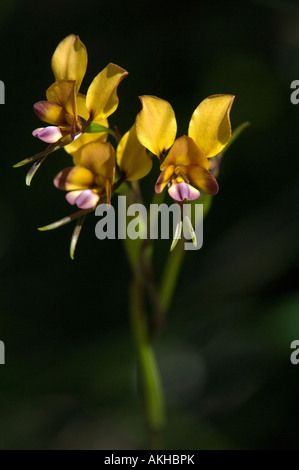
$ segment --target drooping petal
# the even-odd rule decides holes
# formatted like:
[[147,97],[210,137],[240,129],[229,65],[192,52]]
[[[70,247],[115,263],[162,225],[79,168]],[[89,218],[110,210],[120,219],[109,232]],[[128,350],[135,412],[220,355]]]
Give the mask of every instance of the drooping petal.
[[209,163],[206,156],[203,152],[194,141],[194,140],[187,136],[183,136],[176,140],[162,164],[161,163],[160,169],[163,170],[169,165],[182,166],[186,166],[194,164],[199,165],[207,169],[209,168]]
[[47,126],[49,127],[42,128],[38,128],[33,131],[32,134],[34,137],[38,138],[44,142],[51,144],[54,143],[58,142],[63,136],[63,135],[59,127],[53,126]]
[[172,176],[173,176],[175,168],[174,165],[171,165],[166,168],[166,170],[165,168],[159,176],[155,185],[155,192],[159,194],[160,193],[162,192],[165,187],[170,181]]
[[135,124],[122,138],[119,143],[117,148],[116,155],[118,165],[121,171],[125,176],[126,180],[131,181],[135,181],[140,179],[147,175],[150,171],[152,167],[152,160],[148,155],[146,149],[140,143],[137,138]]
[[86,97],[86,106],[93,122],[97,122],[107,118],[117,109],[119,101],[117,94],[117,88],[119,84],[126,75],[128,75],[128,72],[122,68],[110,62],[94,79],[89,88]]
[[173,180],[172,184],[168,190],[169,195],[175,200],[179,202],[181,202],[185,200],[190,200],[188,201],[194,200],[200,197],[200,192],[189,184],[185,182],[178,182],[177,180]]
[[[67,153],[69,153],[72,157],[75,165],[80,165],[81,153],[80,148],[91,142],[106,142],[108,134],[105,132],[102,133],[84,133],[75,138],[70,144],[64,147]],[[101,122],[103,126],[108,127],[108,122],[109,121],[105,120]]]
[[177,131],[177,125],[174,111],[170,104],[166,101],[156,97],[146,95],[140,97],[142,105],[142,109],[136,117],[136,131],[139,142],[159,158],[166,151],[171,147],[175,139]]
[[92,208],[96,206],[100,198],[100,196],[93,191],[89,189],[85,190],[79,191],[72,191],[66,194],[66,198],[68,202],[72,205],[76,205],[81,209],[88,209]]
[[190,165],[192,166],[184,167],[181,171],[182,175],[190,181],[190,183],[196,186],[204,191],[205,193],[214,195],[218,193],[219,189],[218,184],[216,180],[212,174],[204,168],[196,165]]
[[58,126],[65,124],[65,110],[60,106],[54,103],[47,101],[41,101],[34,104],[33,108],[35,113],[40,120],[47,123]]
[[60,80],[51,85],[47,90],[46,95],[48,101],[57,105],[63,108],[69,114],[76,117],[76,82],[69,80]]
[[88,189],[94,187],[94,175],[89,169],[77,166],[69,167],[63,170],[56,176],[54,180],[54,184],[57,188],[68,191],[81,190]]
[[79,151],[81,152],[80,159],[80,165],[81,165],[88,169],[94,174],[96,179],[99,178],[100,186],[102,185],[102,181],[106,179],[110,180],[111,182],[114,180],[115,170],[115,150],[112,145],[108,142],[101,142],[98,141],[89,143],[83,147],[81,147]]
[[65,79],[70,80],[75,80],[77,85],[77,92],[79,91],[81,84],[86,72],[88,59],[85,45],[83,44],[78,36],[71,34],[59,43],[53,55],[51,65],[56,81]]
[[231,136],[231,127],[229,114],[235,97],[232,95],[212,95],[201,102],[192,115],[189,125],[188,135],[200,146],[207,156],[209,158],[214,156],[221,152],[228,142]]

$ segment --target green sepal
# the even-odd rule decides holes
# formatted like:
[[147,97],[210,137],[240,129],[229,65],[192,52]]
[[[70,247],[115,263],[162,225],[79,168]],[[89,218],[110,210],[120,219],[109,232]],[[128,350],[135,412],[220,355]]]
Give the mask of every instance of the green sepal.
[[180,220],[177,225],[176,228],[173,240],[170,248],[170,252],[172,252],[176,246],[178,242],[181,238],[183,224],[184,223]]
[[89,125],[89,127],[84,131],[87,133],[99,133],[108,132],[112,131],[110,129],[106,127],[93,122]]
[[183,224],[185,228],[187,228],[188,231],[191,237],[191,239],[195,247],[197,247],[197,239],[195,231],[189,217],[187,216],[185,216],[183,220]]
[[82,217],[91,212],[95,209],[93,208],[91,209],[83,209],[76,212],[59,220],[55,222],[42,227],[37,228],[40,231],[48,231],[56,229]]
[[29,186],[30,186],[32,180],[37,171],[46,158],[46,156],[44,156],[42,157],[36,161],[35,162],[28,172],[26,176],[26,185]]
[[74,255],[75,251],[78,241],[81,231],[83,224],[85,220],[86,215],[82,215],[77,222],[74,230],[72,236],[70,246],[70,256],[73,261],[74,259]]

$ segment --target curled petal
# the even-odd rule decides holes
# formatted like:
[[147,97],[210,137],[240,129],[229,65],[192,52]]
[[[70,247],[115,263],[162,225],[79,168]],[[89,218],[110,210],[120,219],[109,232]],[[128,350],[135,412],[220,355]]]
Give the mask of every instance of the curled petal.
[[72,191],[66,194],[66,198],[68,202],[72,205],[76,205],[81,209],[90,209],[96,206],[100,198],[100,196],[93,191],[89,189],[81,191]]
[[201,102],[192,115],[189,126],[188,135],[200,146],[207,156],[209,158],[214,156],[221,152],[228,142],[231,136],[231,127],[229,114],[235,97],[232,95],[212,95]]
[[200,192],[189,184],[185,182],[178,182],[177,180],[173,180],[172,184],[168,190],[169,195],[175,200],[179,202],[181,202],[185,200],[190,200],[188,201],[194,200],[200,197]]
[[192,165],[182,169],[181,172],[190,182],[192,184],[198,187],[208,194],[214,195],[218,193],[219,189],[218,184],[216,180],[212,174],[204,168],[200,167],[196,165]]
[[56,81],[66,79],[71,80],[75,80],[77,85],[77,92],[78,92],[86,72],[88,59],[85,45],[83,44],[78,36],[71,34],[59,43],[53,55],[51,65]]
[[166,169],[162,171],[155,185],[155,192],[159,194],[160,193],[162,192],[165,187],[170,181],[174,173],[175,167],[172,165],[171,165],[166,168]]
[[94,79],[89,88],[86,97],[86,106],[93,122],[97,122],[107,118],[117,109],[119,101],[117,94],[117,88],[119,84],[126,75],[128,75],[128,72],[122,68],[110,62]]
[[44,142],[51,144],[58,142],[63,136],[63,135],[59,127],[53,126],[47,126],[49,127],[35,129],[32,133],[33,136],[38,138]]
[[135,124],[121,139],[118,145],[116,154],[117,160],[118,165],[121,171],[125,176],[126,180],[131,181],[135,181],[140,179],[147,175],[150,171],[152,167],[152,160],[148,155],[146,151],[145,147],[140,144],[137,138]]
[[65,112],[63,108],[55,103],[51,103],[47,101],[41,101],[34,104],[33,108],[35,113],[41,121],[54,125],[61,125],[65,124]]
[[63,108],[66,112],[72,116],[77,116],[76,112],[77,108],[76,103],[76,82],[71,80],[60,80],[51,85],[47,90],[46,95],[48,101],[57,105]]
[[87,170],[87,167],[95,176],[98,181],[101,181],[101,186],[103,180],[107,179],[112,182],[114,180],[115,170],[115,151],[113,147],[110,143],[106,142],[102,142],[96,141],[97,142],[92,142],[79,149],[80,154],[79,154],[78,158],[80,158],[80,165],[84,166]]
[[201,149],[194,141],[194,140],[187,136],[183,136],[176,140],[165,159],[161,165],[160,169],[163,170],[169,165],[182,166],[186,166],[194,164],[209,169],[209,163],[207,158],[204,153]]
[[89,189],[94,187],[94,176],[92,172],[86,168],[75,166],[73,167],[69,167],[63,170],[55,177],[54,181],[54,185],[58,188],[64,190],[70,191],[79,190]]
[[140,143],[155,155],[160,158],[163,153],[171,147],[175,139],[177,131],[177,125],[174,111],[170,104],[166,101],[154,96],[145,96],[140,97],[142,105],[142,109],[136,117],[136,129],[137,137]]

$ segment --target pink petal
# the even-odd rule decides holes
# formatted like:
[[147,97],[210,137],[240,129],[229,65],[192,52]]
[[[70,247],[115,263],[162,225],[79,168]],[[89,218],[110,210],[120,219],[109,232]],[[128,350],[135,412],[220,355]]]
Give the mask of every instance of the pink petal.
[[34,137],[38,137],[38,134],[45,128],[39,128],[35,129],[32,133],[32,134]]
[[44,142],[49,143],[49,144],[58,142],[62,137],[63,136],[59,127],[55,126],[47,126],[49,127],[42,128],[38,128],[36,129],[32,132],[33,136],[38,138]]
[[72,205],[75,205],[78,198],[83,191],[84,190],[73,190],[75,191],[71,191],[66,194],[66,198],[68,202]]
[[72,191],[66,194],[66,198],[68,202],[72,205],[76,204],[80,209],[89,209],[95,207],[98,202],[100,198],[97,194],[92,191],[93,190],[87,189],[89,190],[76,191]]
[[185,199],[190,200],[194,200],[200,197],[200,192],[196,189],[187,183],[183,182],[178,182],[174,180],[171,186],[168,190],[169,195],[175,200],[181,202],[185,200]]

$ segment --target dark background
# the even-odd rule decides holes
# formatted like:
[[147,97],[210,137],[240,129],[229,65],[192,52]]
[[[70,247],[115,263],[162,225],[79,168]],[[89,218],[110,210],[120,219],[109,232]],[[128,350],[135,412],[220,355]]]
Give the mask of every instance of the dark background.
[[[78,245],[75,262],[69,259],[68,251],[72,227],[68,226],[53,232],[41,233],[35,229],[73,212],[62,193],[52,186],[52,178],[71,161],[63,151],[56,152],[39,171],[29,189],[24,181],[27,168],[11,169],[14,163],[41,150],[45,146],[31,137],[31,131],[40,125],[32,110],[33,103],[44,98],[46,89],[53,81],[50,60],[57,44],[70,33],[78,34],[89,51],[89,66],[82,88],[84,93],[95,75],[111,60],[131,72],[119,88],[120,106],[109,122],[125,131],[131,126],[140,107],[138,94],[152,94],[170,101],[176,112],[180,135],[186,132],[191,114],[202,99],[213,93],[232,93],[236,96],[231,115],[233,129],[246,120],[252,123],[225,155],[219,179],[220,191],[204,224],[204,247],[199,251],[188,253],[182,270],[167,324],[155,347],[166,393],[168,422],[165,433],[165,447],[169,449],[298,449],[298,423],[299,366],[290,363],[290,343],[299,337],[298,255],[298,176],[299,108],[290,103],[290,83],[299,77],[299,9],[295,1],[192,2],[134,1],[34,1],[0,0],[1,77],[6,86],[6,104],[0,107],[1,129],[0,338],[6,344],[6,365],[0,368],[0,449],[139,449],[147,446],[140,400],[136,392],[135,361],[127,305],[127,289],[130,273],[120,241],[98,241],[94,235],[95,217],[89,217]],[[169,244],[158,244],[156,262],[157,278],[162,271]],[[155,174],[144,181],[143,186],[148,197]]]

